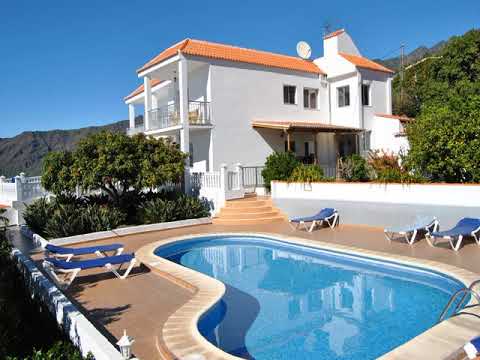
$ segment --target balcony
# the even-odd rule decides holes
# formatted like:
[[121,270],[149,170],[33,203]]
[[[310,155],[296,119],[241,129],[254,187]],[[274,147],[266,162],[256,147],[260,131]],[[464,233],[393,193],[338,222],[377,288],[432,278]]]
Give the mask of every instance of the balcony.
[[127,128],[127,135],[132,136],[137,134],[142,133],[145,131],[144,125],[142,124],[137,126],[136,126],[133,128]]
[[[149,112],[150,116],[150,127],[146,130],[155,130],[168,128],[181,125],[179,107],[179,103],[173,104],[154,109]],[[192,126],[200,126],[211,125],[211,115],[210,104],[209,102],[189,101],[188,108],[188,114],[189,124]]]

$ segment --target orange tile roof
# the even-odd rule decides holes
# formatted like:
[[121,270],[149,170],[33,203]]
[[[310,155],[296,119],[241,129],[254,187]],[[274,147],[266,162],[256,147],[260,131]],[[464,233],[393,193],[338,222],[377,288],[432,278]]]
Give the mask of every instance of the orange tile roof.
[[[127,100],[136,96],[144,92],[144,86],[143,84],[138,87],[132,92],[123,99],[126,100]],[[163,82],[163,80],[152,79],[151,82],[151,87],[153,87]]]
[[310,129],[317,130],[320,132],[333,132],[337,131],[352,132],[361,131],[361,129],[357,128],[334,125],[322,122],[316,121],[287,120],[264,120],[258,119],[252,121],[252,127],[257,128],[264,128],[285,130],[302,129]]
[[325,40],[339,35],[345,32],[345,30],[344,29],[341,29],[337,30],[329,34],[325,35],[323,39]]
[[237,47],[229,45],[191,39],[186,39],[166,49],[139,69],[137,72],[141,72],[179,53],[190,55],[237,62],[241,62],[265,66],[269,67],[286,69],[318,74],[326,74],[311,61],[302,59],[297,57],[256,50]]
[[361,56],[349,54],[341,52],[339,52],[339,56],[340,55],[348,61],[358,67],[376,71],[379,71],[389,73],[393,73],[395,72],[373,61],[368,59]]
[[376,113],[375,116],[380,117],[386,118],[399,120],[405,122],[410,122],[415,120],[414,118],[408,117],[404,115],[398,115],[386,114]]

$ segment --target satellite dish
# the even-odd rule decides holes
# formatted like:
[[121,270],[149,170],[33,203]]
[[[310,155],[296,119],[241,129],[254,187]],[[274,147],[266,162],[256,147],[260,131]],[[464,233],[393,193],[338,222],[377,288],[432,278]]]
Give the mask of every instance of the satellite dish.
[[298,41],[296,48],[298,56],[302,58],[303,59],[309,59],[311,55],[311,49],[310,45],[306,42],[304,41],[300,41],[299,43]]

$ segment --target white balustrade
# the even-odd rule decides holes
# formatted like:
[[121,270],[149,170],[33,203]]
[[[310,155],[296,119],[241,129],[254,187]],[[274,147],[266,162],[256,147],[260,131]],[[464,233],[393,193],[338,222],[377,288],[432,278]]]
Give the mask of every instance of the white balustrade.
[[21,173],[20,175],[14,178],[14,182],[8,180],[3,176],[0,177],[0,202],[6,203],[10,203],[16,201],[21,201],[25,202],[44,196],[48,194],[41,185],[41,176],[30,177],[26,177],[24,173]]
[[220,166],[220,171],[208,172],[191,172],[191,182],[193,191],[198,193],[199,197],[204,197],[214,204],[214,213],[224,206],[225,201],[230,199],[241,198],[244,196],[243,178],[241,165],[238,163],[233,171],[228,171],[228,167],[225,163]]

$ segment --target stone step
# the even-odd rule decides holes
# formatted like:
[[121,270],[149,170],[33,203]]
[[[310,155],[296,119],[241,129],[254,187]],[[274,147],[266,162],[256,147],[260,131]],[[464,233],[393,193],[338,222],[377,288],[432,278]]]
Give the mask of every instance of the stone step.
[[247,200],[230,200],[225,202],[225,207],[230,208],[254,208],[263,206],[271,206],[271,202],[264,200],[253,200],[255,201],[250,200],[246,201]]
[[254,213],[239,212],[235,213],[224,213],[222,208],[217,218],[228,219],[257,219],[270,218],[275,217],[280,215],[279,211],[272,209],[268,212]]
[[256,213],[263,213],[268,212],[274,210],[273,206],[267,205],[269,206],[264,206],[248,207],[244,208],[240,207],[225,207],[220,210],[221,215],[222,214],[238,214],[247,213],[251,214]]
[[214,224],[223,225],[249,225],[260,224],[271,223],[284,222],[285,218],[280,215],[275,216],[262,218],[249,219],[239,218],[232,219],[220,218],[216,218],[212,219],[212,223]]

